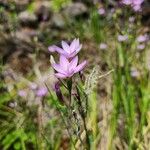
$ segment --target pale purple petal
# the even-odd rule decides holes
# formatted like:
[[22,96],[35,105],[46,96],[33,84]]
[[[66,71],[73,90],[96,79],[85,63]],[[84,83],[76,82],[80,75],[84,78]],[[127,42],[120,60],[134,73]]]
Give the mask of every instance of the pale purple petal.
[[64,74],[65,74],[65,72],[62,67],[58,64],[52,64],[52,66],[56,71],[61,73]]
[[72,58],[78,53],[75,51],[71,53],[67,58]]
[[122,2],[123,4],[128,5],[132,4],[132,0],[122,0]]
[[51,45],[53,46],[49,46],[48,49],[50,52],[55,52],[56,50],[55,45]]
[[32,83],[29,85],[30,89],[35,90],[37,88],[37,84],[36,83]]
[[101,15],[105,15],[106,12],[104,8],[99,8],[98,13]]
[[64,50],[61,48],[55,45],[51,45],[53,46],[49,46],[48,49],[50,52],[56,52],[56,51],[61,54],[64,54]]
[[27,96],[27,92],[24,90],[19,90],[18,93],[19,96],[22,97],[26,97]]
[[69,56],[69,57],[66,58],[71,58],[75,56],[81,49],[82,48],[82,44],[80,45],[79,46],[76,50],[77,51],[72,52]]
[[64,68],[63,70],[67,70],[69,63],[69,62],[66,58],[65,56],[61,55],[60,58],[60,66]]
[[141,35],[137,37],[137,41],[140,42],[144,42],[148,40],[148,36],[145,34],[146,35]]
[[76,67],[78,63],[78,56],[74,57],[76,58],[73,58],[69,65],[69,70],[71,70],[75,68],[76,68]]
[[145,1],[143,0],[133,0],[133,4],[136,5],[140,5]]
[[62,78],[63,79],[68,77],[68,76],[60,73],[56,73],[55,76],[58,78]]
[[42,97],[46,95],[48,91],[46,87],[41,87],[37,90],[36,94],[37,96]]
[[78,40],[74,39],[71,44],[70,47],[71,52],[73,52],[75,49],[77,45],[77,42],[76,41]]
[[79,46],[80,45],[79,41],[79,37],[77,40],[76,38],[76,45]]
[[134,5],[133,7],[134,11],[141,11],[141,5]]
[[83,62],[75,68],[74,72],[75,70],[75,74],[76,73],[82,70],[84,70],[82,69],[86,66],[87,62],[88,61],[85,61]]
[[140,76],[140,72],[135,68],[131,68],[131,76],[134,77],[139,77]]
[[118,41],[122,42],[128,40],[128,36],[126,35],[118,35]]
[[137,49],[142,50],[146,47],[145,46],[144,44],[139,44],[137,47]]
[[64,50],[68,53],[70,52],[70,48],[68,44],[64,41],[62,41],[62,46]]
[[76,54],[77,53],[81,50],[82,46],[82,44],[80,44],[76,50]]
[[55,50],[60,54],[61,54],[65,55],[66,53],[63,49],[57,46],[55,46]]

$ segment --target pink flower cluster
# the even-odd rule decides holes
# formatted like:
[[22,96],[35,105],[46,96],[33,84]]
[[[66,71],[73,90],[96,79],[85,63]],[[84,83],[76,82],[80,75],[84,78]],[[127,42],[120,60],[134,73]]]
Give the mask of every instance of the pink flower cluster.
[[126,5],[130,5],[134,10],[135,11],[141,11],[141,6],[144,1],[145,0],[122,0],[122,3]]
[[68,44],[64,41],[62,41],[62,48],[59,47],[55,45],[48,47],[49,51],[52,52],[56,52],[61,55],[60,56],[59,62],[58,64],[56,63],[52,63],[52,67],[56,70],[55,76],[58,78],[62,78],[62,79],[66,78],[70,78],[71,77],[76,73],[81,71],[86,66],[87,62],[85,61],[84,61],[80,64],[78,64],[78,57],[77,55],[80,50],[81,50],[82,46],[79,41],[79,39],[74,39],[69,46],[69,44]]

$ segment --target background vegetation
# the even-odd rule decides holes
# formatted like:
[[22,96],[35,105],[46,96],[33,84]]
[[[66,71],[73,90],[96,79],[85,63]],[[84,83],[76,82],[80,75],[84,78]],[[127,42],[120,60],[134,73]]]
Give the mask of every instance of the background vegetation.
[[[69,115],[68,111],[76,112],[77,106],[75,110],[71,110],[64,106],[58,99],[54,89],[54,84],[57,80],[54,76],[49,60],[50,54],[47,47],[55,44],[59,46],[62,40],[69,42],[78,37],[83,45],[80,55],[80,58],[88,60],[88,64],[83,74],[85,83],[80,85],[78,91],[83,97],[82,101],[84,106],[86,98],[88,99],[88,107],[87,111],[86,124],[89,136],[89,145],[85,149],[114,150],[149,150],[150,146],[150,55],[149,32],[149,2],[145,0],[143,4],[141,12],[136,12],[129,6],[123,5],[119,1],[111,0],[102,1],[78,0],[55,0],[51,1],[29,0],[6,0],[0,2],[0,149],[5,150],[34,150],[80,149],[84,149],[82,141],[85,141],[85,132],[82,126],[82,116],[75,118]],[[60,87],[64,96],[68,96],[65,87]]]

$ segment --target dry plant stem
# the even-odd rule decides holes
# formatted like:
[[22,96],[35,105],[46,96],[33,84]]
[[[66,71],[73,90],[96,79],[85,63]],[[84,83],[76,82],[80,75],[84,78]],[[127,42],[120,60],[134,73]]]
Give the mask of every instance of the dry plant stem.
[[[89,134],[88,134],[88,130],[86,125],[86,118],[85,118],[85,113],[84,113],[84,110],[83,111],[82,102],[81,102],[80,95],[79,95],[79,98],[78,98],[78,104],[80,108],[79,108],[79,113],[80,113],[83,123],[84,129],[86,134],[86,145],[88,146],[85,148],[88,150],[90,149],[90,141],[89,141]],[[78,88],[76,87],[77,91],[78,91]],[[78,94],[80,93],[78,92]],[[87,105],[86,107],[88,107]],[[87,103],[87,102],[86,102]],[[87,104],[88,105],[88,104]],[[81,108],[81,109],[80,109]]]
[[107,75],[111,74],[114,70],[113,69],[107,72],[107,73],[100,76],[99,75],[99,79],[100,79],[107,76]]
[[83,121],[84,127],[86,134],[86,140],[87,148],[86,146],[87,150],[90,150],[90,144],[88,132],[86,124],[85,117],[83,115],[82,119]]
[[[84,143],[83,142],[80,134],[77,134],[78,137],[80,142],[83,146],[84,148]],[[76,125],[79,127],[81,126],[79,126],[79,122],[77,118],[77,116],[76,118],[74,114],[73,116],[75,120]],[[70,121],[70,123],[71,123],[71,122]]]

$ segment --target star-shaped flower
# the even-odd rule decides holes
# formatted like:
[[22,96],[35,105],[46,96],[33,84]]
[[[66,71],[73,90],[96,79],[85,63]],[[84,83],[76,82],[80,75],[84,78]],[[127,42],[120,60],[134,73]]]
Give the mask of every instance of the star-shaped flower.
[[54,74],[56,75],[55,76],[58,78],[68,78],[72,77],[75,73],[79,72],[86,66],[87,62],[85,61],[84,61],[80,64],[78,66],[78,56],[74,57],[69,63],[69,60],[63,55],[61,55],[60,58],[59,64],[54,63],[53,65],[52,63],[52,67],[58,72]]
[[55,45],[49,46],[48,48],[50,52],[55,52],[55,51],[62,55],[63,55],[67,58],[72,58],[81,50],[82,46],[79,42],[79,39],[74,39],[69,46],[69,44],[68,44],[64,41],[62,41],[62,48],[59,47]]

